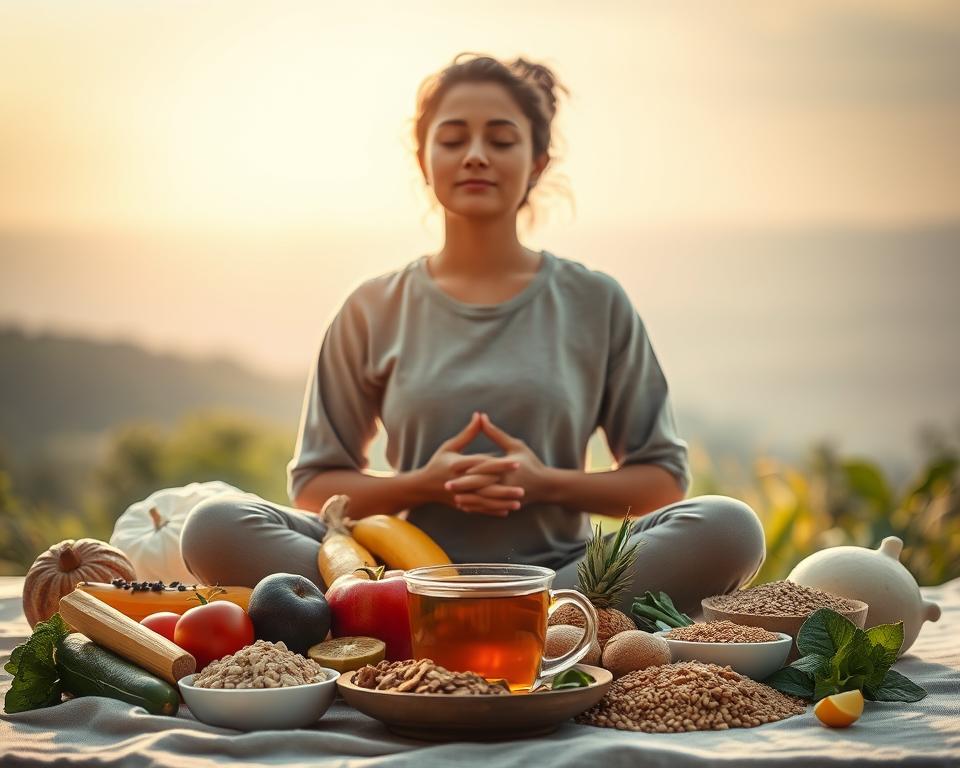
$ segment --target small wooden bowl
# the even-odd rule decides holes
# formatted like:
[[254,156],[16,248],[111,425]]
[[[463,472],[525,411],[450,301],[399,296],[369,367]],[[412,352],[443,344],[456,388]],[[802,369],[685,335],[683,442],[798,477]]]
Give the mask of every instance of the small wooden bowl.
[[[718,595],[701,600],[705,621],[716,621],[727,620],[740,625],[760,627],[771,632],[787,634],[794,639],[789,654],[785,663],[788,664],[800,656],[796,643],[796,639],[802,625],[812,611],[804,615],[790,616],[773,616],[725,611],[713,606]],[[866,602],[849,599],[856,607],[850,611],[837,611],[862,629],[864,626],[869,606]]]

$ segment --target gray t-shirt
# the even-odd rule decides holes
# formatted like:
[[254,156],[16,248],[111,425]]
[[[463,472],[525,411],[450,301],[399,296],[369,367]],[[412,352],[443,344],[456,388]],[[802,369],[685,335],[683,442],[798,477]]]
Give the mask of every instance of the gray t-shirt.
[[[526,443],[547,466],[583,470],[588,439],[600,427],[618,464],[656,463],[675,475],[686,493],[690,480],[686,442],[678,437],[666,382],[640,318],[622,287],[612,277],[542,250],[541,268],[525,289],[508,301],[494,305],[464,304],[441,290],[428,272],[425,255],[396,271],[365,281],[348,298],[327,331],[307,387],[295,454],[288,467],[290,499],[317,473],[333,468],[364,469],[368,464],[366,452],[377,431],[378,417],[387,431],[386,458],[395,471],[404,472],[424,466],[442,442],[463,429],[474,410],[487,412],[495,424]],[[590,531],[587,511],[544,504],[526,506],[504,518],[465,513],[446,505],[432,504],[410,509],[408,520],[432,536],[456,562],[514,562],[559,567],[580,556]],[[482,433],[463,453],[503,453]]]

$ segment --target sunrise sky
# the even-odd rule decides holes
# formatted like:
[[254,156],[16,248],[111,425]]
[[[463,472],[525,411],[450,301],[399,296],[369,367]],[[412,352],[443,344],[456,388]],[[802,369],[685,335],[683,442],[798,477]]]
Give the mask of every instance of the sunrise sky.
[[767,2],[488,2],[466,6],[429,2],[344,4],[310,2],[3,0],[0,8],[0,227],[108,230],[146,227],[303,228],[414,224],[425,207],[407,136],[418,82],[465,49],[506,57],[522,55],[551,64],[574,94],[558,125],[570,148],[563,166],[577,199],[578,223],[713,223],[760,225],[848,222],[889,224],[943,218],[960,214],[960,7],[954,2],[855,0]]
[[[928,408],[939,414],[956,400],[960,366],[942,354],[960,324],[955,298],[960,210],[960,6],[952,0],[795,0],[791,2],[598,2],[489,0],[483,3],[166,0],[0,0],[0,323],[134,341],[150,348],[233,357],[270,374],[304,375],[330,318],[355,284],[442,246],[442,221],[430,211],[409,138],[417,86],[463,50],[530,59],[550,65],[574,96],[561,104],[556,126],[564,142],[553,170],[564,177],[576,203],[549,202],[544,224],[521,239],[617,276],[640,308],[679,395],[726,412],[738,397],[744,414],[764,402],[770,414],[791,412],[794,395],[776,400],[781,387],[859,402],[864,389],[891,388],[878,410],[897,413],[900,440]],[[913,241],[898,236],[931,227],[941,235],[931,254],[915,254]],[[803,233],[868,233],[848,250],[841,238],[822,248]],[[888,380],[889,359],[907,360],[903,383]],[[764,357],[768,378],[744,366],[751,357]]]

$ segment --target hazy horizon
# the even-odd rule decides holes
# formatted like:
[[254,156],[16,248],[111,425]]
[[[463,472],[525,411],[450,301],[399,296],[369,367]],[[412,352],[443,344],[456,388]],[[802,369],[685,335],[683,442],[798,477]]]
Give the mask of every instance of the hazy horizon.
[[[960,425],[960,361],[954,352],[960,324],[960,224],[929,229],[720,232],[589,232],[572,226],[560,239],[528,238],[527,243],[611,274],[623,284],[648,328],[680,413],[697,424],[727,425],[732,437],[778,453],[804,451],[814,439],[831,439],[840,449],[902,464],[917,457],[919,429],[926,424],[955,429]],[[176,352],[195,357],[227,357],[267,375],[304,381],[327,325],[349,291],[364,279],[400,267],[433,245],[424,233],[381,231],[339,244],[321,235],[287,241],[228,237],[65,238],[0,236],[5,279],[0,287],[0,323],[134,342],[150,350]],[[164,252],[164,258],[134,259],[153,251]],[[190,263],[204,263],[202,273],[191,270]]]

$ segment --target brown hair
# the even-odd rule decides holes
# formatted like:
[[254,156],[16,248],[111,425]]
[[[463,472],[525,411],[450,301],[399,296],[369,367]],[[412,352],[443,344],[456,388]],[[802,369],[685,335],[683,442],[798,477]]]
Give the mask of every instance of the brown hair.
[[[570,91],[559,83],[555,75],[548,67],[519,58],[508,64],[486,55],[473,53],[461,53],[454,57],[452,63],[439,72],[429,76],[421,83],[417,93],[417,110],[413,131],[416,155],[422,165],[428,127],[444,95],[455,85],[466,82],[493,82],[504,86],[531,123],[534,160],[545,152],[550,154],[551,162],[544,174],[553,167],[556,154],[549,151],[555,146],[552,124],[558,105],[557,90],[562,91],[569,97]],[[518,207],[518,211],[526,207],[530,209],[530,223],[535,218],[528,198],[534,187],[548,186],[559,190],[563,185],[551,184],[543,185],[542,176],[527,191]]]

